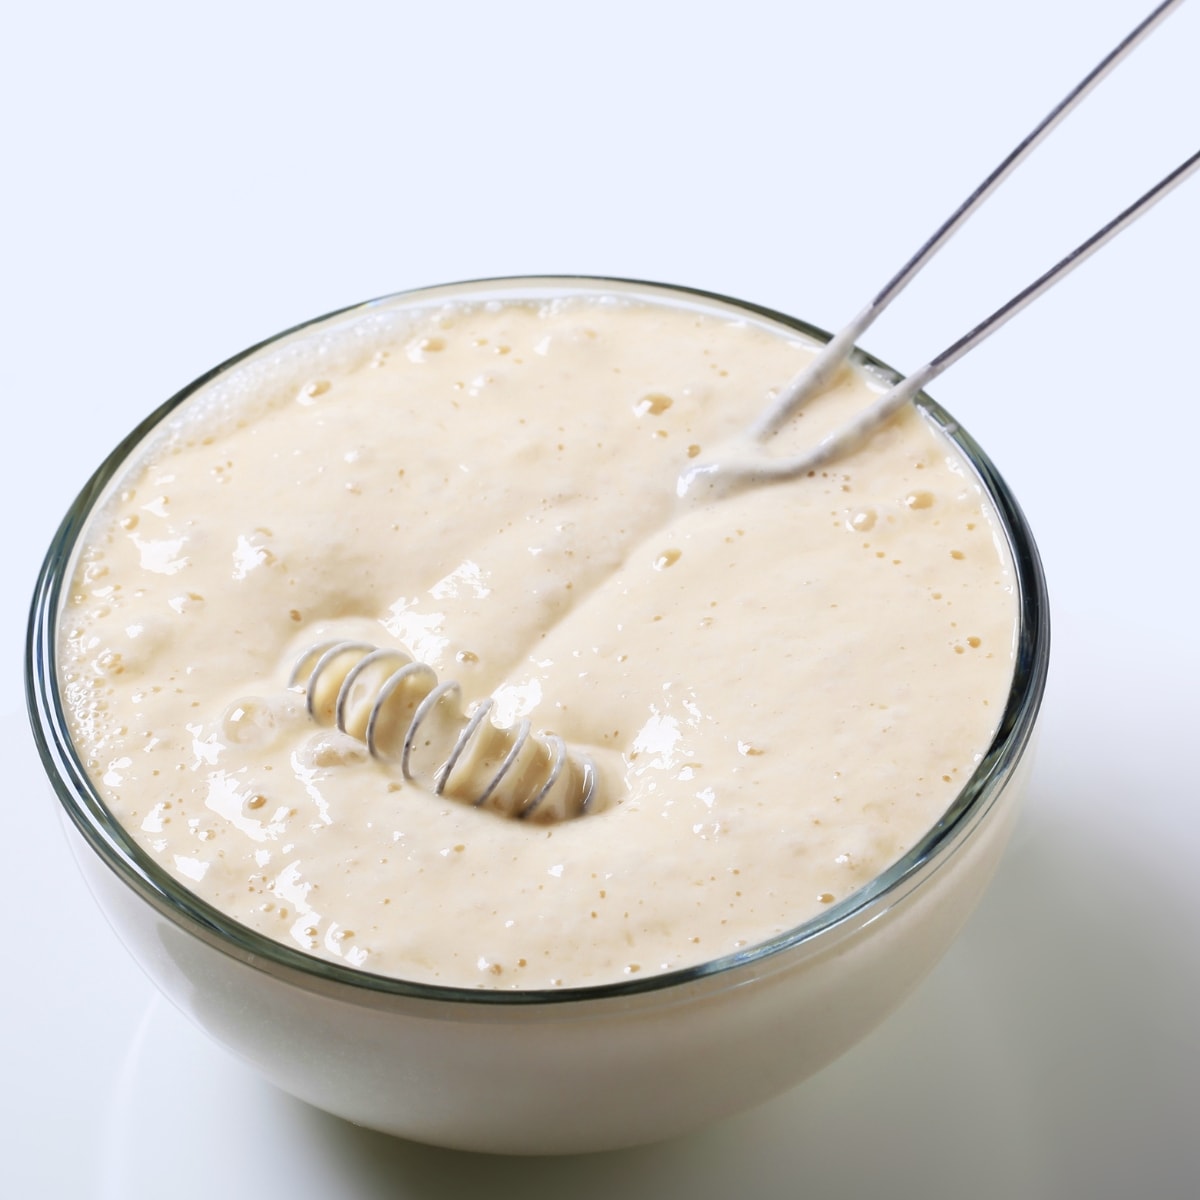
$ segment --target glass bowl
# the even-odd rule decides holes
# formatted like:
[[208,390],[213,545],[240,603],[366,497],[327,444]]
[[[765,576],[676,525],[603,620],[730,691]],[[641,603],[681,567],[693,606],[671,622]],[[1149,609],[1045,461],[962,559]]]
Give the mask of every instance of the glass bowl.
[[[26,662],[28,703],[35,737],[76,859],[97,901],[126,947],[165,995],[213,1038],[289,1093],[357,1124],[438,1145],[489,1152],[556,1153],[611,1149],[673,1136],[772,1097],[815,1072],[860,1039],[922,979],[948,947],[989,882],[1013,824],[1027,774],[1050,650],[1045,580],[1031,533],[1016,502],[980,447],[932,400],[923,394],[917,403],[967,459],[995,508],[1014,565],[1018,624],[1012,688],[992,743],[943,816],[913,848],[864,887],[778,937],[690,968],[597,986],[529,991],[479,990],[407,982],[309,955],[242,926],[194,895],[147,854],[110,814],[87,775],[69,733],[56,678],[56,635],[65,584],[86,519],[130,455],[181,403],[249,356],[279,353],[322,326],[337,328],[448,299],[542,298],[588,293],[653,298],[778,325],[824,342],[830,335],[796,319],[711,293],[624,280],[550,277],[478,281],[403,293],[333,313],[256,346],[199,379],[155,411],[116,448],[81,491],[50,545],[33,599]],[[897,374],[862,352],[857,357],[890,382]]]

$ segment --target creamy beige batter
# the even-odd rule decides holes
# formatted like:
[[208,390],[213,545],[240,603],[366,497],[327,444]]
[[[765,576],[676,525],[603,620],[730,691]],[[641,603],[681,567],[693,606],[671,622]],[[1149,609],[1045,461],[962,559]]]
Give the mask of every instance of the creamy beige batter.
[[[60,674],[76,742],[106,804],[164,866],[210,903],[275,939],[382,974],[471,987],[544,988],[619,980],[712,959],[795,926],[875,877],[937,822],[987,748],[1010,688],[1015,617],[1011,564],[993,513],[957,451],[913,410],[833,469],[710,503],[681,503],[674,494],[679,472],[732,437],[814,351],[797,333],[686,307],[585,298],[552,303],[436,304],[414,317],[352,321],[343,333],[292,342],[212,384],[174,417],[93,517],[61,621]],[[523,820],[406,781],[396,763],[370,758],[361,740],[315,722],[287,680],[293,662],[311,645],[342,636],[400,648],[461,685],[467,702],[495,695],[494,722],[508,727],[524,716],[594,759],[600,782],[593,812]],[[856,371],[781,434],[771,453],[804,448],[885,389]]]

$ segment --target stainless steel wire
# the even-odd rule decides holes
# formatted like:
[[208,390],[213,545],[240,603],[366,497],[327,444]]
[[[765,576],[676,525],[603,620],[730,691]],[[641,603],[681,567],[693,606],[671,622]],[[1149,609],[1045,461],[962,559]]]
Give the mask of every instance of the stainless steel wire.
[[[681,496],[725,494],[745,487],[800,476],[852,450],[922,390],[930,382],[1063,278],[1200,168],[1199,151],[1188,158],[1124,210],[957,341],[893,387],[859,417],[823,439],[808,452],[791,458],[707,461],[692,466],[680,476],[677,489]],[[807,367],[785,386],[747,431],[747,441],[762,443],[776,433],[798,409],[830,385],[850,355],[862,334],[966,221],[1049,133],[1183,0],[1164,0],[1061,100],[981,183],[862,310],[824,346]]]

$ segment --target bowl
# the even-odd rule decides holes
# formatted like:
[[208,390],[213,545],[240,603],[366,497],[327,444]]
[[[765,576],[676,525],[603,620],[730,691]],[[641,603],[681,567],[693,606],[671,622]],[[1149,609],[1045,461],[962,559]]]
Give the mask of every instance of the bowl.
[[[859,1040],[907,995],[947,950],[991,878],[1014,822],[1027,777],[1049,654],[1048,597],[1036,547],[1018,504],[983,452],[930,397],[918,398],[924,414],[956,445],[992,502],[1012,562],[1018,617],[1011,689],[991,743],[935,825],[902,857],[856,891],[779,935],[682,969],[580,987],[492,990],[408,981],[312,955],[231,919],[165,871],[115,819],[89,776],[69,730],[56,667],[59,620],[82,532],[132,454],[188,399],[243,364],[281,353],[314,332],[441,300],[564,296],[582,292],[656,298],[774,325],[823,342],[830,335],[793,318],[711,293],[621,280],[549,277],[479,281],[405,293],[328,315],[255,346],[196,381],[154,412],[116,448],[81,491],[49,548],[33,599],[26,661],[28,702],[35,738],[78,866],[116,934],[159,989],[212,1038],[290,1094],[354,1123],[432,1144],[475,1151],[533,1154],[597,1151],[669,1138],[765,1100],[811,1075]],[[886,381],[896,373],[861,351],[856,357]]]

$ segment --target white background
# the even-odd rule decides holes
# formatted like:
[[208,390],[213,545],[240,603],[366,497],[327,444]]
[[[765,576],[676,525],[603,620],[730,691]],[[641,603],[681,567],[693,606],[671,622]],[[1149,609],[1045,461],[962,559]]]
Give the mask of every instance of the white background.
[[[361,1133],[261,1084],[158,1000],[93,908],[67,853],[24,719],[20,669],[26,608],[44,546],[84,478],[135,421],[193,377],[246,345],[320,312],[393,290],[489,274],[580,272],[639,277],[725,291],[834,327],[847,320],[975,183],[1149,7],[1148,0],[655,3],[225,3],[158,5],[14,4],[3,35],[0,221],[4,439],[3,746],[8,779],[0,854],[3,942],[0,1194],[16,1197],[435,1197],[520,1190],[525,1196],[1088,1197],[1194,1197],[1200,1188],[1200,795],[1197,779],[1197,346],[1200,180],[1194,180],[931,388],[989,451],[1024,505],[1043,550],[1053,601],[1055,643],[1038,765],[1022,822],[995,885],[950,956],[892,1020],[837,1064],[777,1102],[682,1142],[586,1159],[511,1161],[456,1155]],[[1200,4],[1187,4],[1052,138],[863,341],[897,367],[917,366],[1198,147]]]

